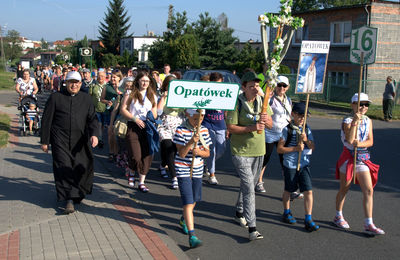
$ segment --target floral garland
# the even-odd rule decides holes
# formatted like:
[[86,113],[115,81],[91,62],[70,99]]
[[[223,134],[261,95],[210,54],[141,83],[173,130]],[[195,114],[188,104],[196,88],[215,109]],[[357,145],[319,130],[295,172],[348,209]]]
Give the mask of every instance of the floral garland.
[[[281,6],[280,10],[279,15],[275,15],[271,13],[266,13],[259,16],[258,20],[261,26],[266,26],[270,27],[277,28],[277,34],[275,40],[273,41],[274,47],[271,56],[267,72],[266,73],[269,79],[268,82],[270,87],[275,87],[277,84],[278,71],[283,57],[281,57],[282,51],[285,46],[284,40],[282,38],[283,27],[286,25],[292,27],[295,31],[300,27],[304,27],[304,19],[297,17],[293,17],[291,11],[293,3],[293,0],[280,0]],[[263,42],[263,44],[269,44],[264,42]],[[290,44],[289,42],[286,44]]]

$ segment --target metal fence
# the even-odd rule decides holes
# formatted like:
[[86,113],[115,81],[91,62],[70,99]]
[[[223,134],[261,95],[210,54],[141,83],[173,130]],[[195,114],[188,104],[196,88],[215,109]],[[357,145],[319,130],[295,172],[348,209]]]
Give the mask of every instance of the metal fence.
[[[354,94],[358,92],[359,84],[359,79],[348,79],[348,83],[347,86],[339,86],[332,84],[332,77],[326,77],[324,84],[324,89],[322,94],[310,94],[310,100],[315,101],[327,103],[332,102],[349,102],[351,98]],[[368,80],[363,80],[362,85],[362,92],[366,92],[373,99],[378,100],[382,100],[382,94],[387,80],[380,80],[370,79]],[[291,86],[286,94],[294,100],[306,100],[306,94],[295,94],[296,80],[297,74],[286,74],[285,76],[289,78],[290,84]],[[394,82],[396,87],[396,93],[400,93],[400,83]],[[400,99],[399,95],[396,95],[395,103],[399,105]]]

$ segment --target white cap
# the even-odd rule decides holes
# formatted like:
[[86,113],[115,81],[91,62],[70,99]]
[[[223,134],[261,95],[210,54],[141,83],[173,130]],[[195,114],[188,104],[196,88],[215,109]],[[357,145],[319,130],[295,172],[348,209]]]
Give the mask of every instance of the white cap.
[[[368,101],[370,103],[373,101],[369,100],[368,95],[364,93],[360,93],[360,102],[363,101]],[[353,103],[358,102],[358,93],[354,94],[352,98],[351,97],[351,102]]]
[[281,75],[277,77],[277,80],[278,84],[281,83],[283,83],[287,85],[290,85],[289,82],[288,78],[285,76],[281,76]]
[[82,80],[81,77],[80,73],[79,73],[76,71],[71,71],[70,73],[69,71],[66,77],[67,82],[69,80],[76,80],[80,81]]
[[[186,109],[185,111],[191,116],[195,115],[193,114],[197,114],[199,113],[197,109]],[[202,114],[204,115],[205,114],[205,110],[204,109],[200,109],[201,113]]]

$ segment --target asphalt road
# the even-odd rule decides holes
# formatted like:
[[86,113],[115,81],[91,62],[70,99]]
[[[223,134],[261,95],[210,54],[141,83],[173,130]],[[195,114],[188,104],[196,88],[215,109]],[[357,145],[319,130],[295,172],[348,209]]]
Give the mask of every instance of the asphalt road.
[[[189,249],[187,236],[181,233],[178,223],[181,212],[181,203],[179,191],[169,189],[170,181],[161,178],[157,169],[160,161],[158,156],[154,157],[153,167],[146,180],[151,193],[144,194],[132,189],[132,197],[140,203],[160,225],[164,230],[187,254],[192,259],[362,259],[396,259],[400,254],[398,243],[400,236],[400,226],[397,217],[400,211],[398,200],[400,196],[400,176],[395,162],[400,156],[400,122],[388,123],[374,120],[374,145],[372,149],[372,160],[381,165],[378,183],[375,188],[374,201],[374,222],[386,231],[386,235],[379,237],[366,237],[362,232],[363,221],[362,196],[359,187],[354,185],[348,194],[344,209],[344,215],[351,227],[351,231],[343,231],[334,227],[331,222],[335,214],[335,198],[339,183],[334,178],[335,163],[342,149],[339,129],[341,120],[337,118],[310,117],[308,123],[313,132],[316,144],[311,163],[313,180],[314,202],[313,218],[322,228],[317,232],[309,233],[305,231],[303,225],[304,217],[303,200],[297,200],[292,203],[292,211],[298,222],[295,226],[281,223],[282,206],[281,199],[283,183],[278,159],[274,152],[270,165],[264,177],[266,193],[256,195],[257,221],[257,228],[264,236],[263,240],[248,242],[248,232],[233,221],[239,181],[231,162],[229,148],[222,159],[217,161],[217,178],[221,184],[213,186],[203,182],[203,200],[195,207],[195,229],[198,237],[204,241],[204,246],[194,249]],[[13,92],[0,94],[0,104],[15,104],[16,96]],[[117,180],[122,186],[126,186],[127,182],[122,173]]]

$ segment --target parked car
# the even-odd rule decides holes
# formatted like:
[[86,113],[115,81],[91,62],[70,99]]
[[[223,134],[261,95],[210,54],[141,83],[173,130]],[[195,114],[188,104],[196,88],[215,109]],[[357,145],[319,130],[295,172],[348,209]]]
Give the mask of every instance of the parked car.
[[189,70],[185,72],[182,79],[185,80],[200,80],[202,76],[209,74],[213,72],[218,72],[222,74],[224,81],[225,82],[230,83],[234,83],[241,84],[241,81],[239,77],[229,71],[223,70],[209,70],[197,69],[195,70]]

